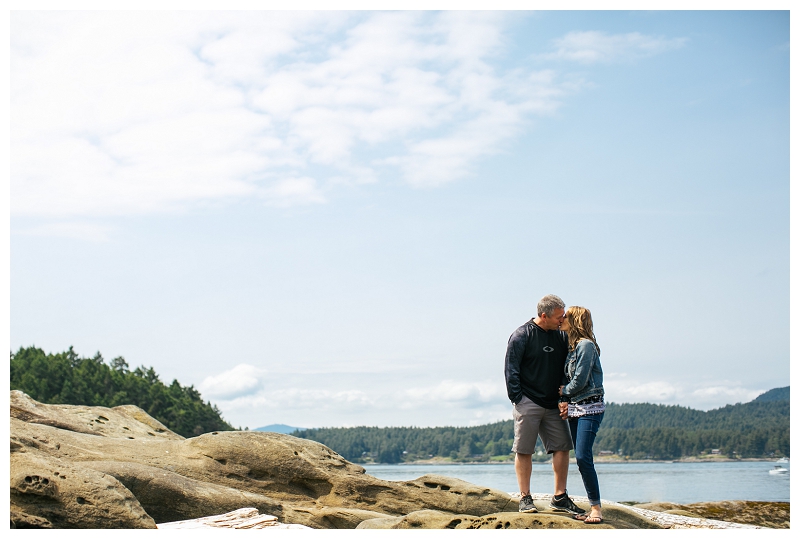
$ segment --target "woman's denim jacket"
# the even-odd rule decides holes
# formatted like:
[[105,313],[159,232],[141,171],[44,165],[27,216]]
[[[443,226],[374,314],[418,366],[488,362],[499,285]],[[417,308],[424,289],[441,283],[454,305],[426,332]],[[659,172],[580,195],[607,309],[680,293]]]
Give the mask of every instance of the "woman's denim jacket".
[[569,401],[574,403],[590,397],[604,394],[603,383],[603,375],[598,353],[593,341],[584,338],[577,343],[575,349],[569,352],[565,366],[565,374],[568,381],[562,391],[562,396],[569,397]]

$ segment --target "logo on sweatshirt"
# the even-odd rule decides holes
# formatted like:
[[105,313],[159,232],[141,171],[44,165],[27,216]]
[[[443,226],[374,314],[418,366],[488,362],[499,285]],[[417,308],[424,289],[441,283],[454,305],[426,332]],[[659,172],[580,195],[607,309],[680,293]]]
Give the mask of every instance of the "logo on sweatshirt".
[[543,351],[547,352],[549,352],[547,353],[555,351],[553,350],[555,349],[549,346],[545,346],[544,348],[543,346]]

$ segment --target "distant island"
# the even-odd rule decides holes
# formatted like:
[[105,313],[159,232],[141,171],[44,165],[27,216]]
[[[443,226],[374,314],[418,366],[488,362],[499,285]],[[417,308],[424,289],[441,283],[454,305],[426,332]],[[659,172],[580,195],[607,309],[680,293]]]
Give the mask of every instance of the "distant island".
[[283,424],[273,424],[253,429],[251,430],[262,432],[274,432],[284,434],[291,434],[295,432],[300,432],[306,430],[305,428],[300,428],[287,425]]
[[[770,390],[748,403],[731,405],[705,412],[675,405],[671,406],[645,403],[629,404],[608,403],[604,420],[595,444],[598,457],[619,460],[646,460],[776,458],[790,455],[789,424],[789,386]],[[456,463],[479,462],[507,462],[512,460],[513,420],[507,420],[491,424],[472,427],[441,427],[427,428],[405,427],[364,427],[308,429],[291,433],[296,436],[317,441],[331,448],[352,462],[365,463],[402,463],[421,462]],[[535,460],[544,461],[549,459],[539,440]]]

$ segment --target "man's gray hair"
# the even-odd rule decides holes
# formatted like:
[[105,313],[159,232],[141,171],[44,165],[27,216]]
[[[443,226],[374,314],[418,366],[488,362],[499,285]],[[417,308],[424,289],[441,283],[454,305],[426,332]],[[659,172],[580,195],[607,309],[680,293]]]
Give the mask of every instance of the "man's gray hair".
[[555,295],[549,294],[540,299],[537,306],[537,315],[546,314],[551,317],[555,310],[560,308],[565,309],[565,304],[562,299]]

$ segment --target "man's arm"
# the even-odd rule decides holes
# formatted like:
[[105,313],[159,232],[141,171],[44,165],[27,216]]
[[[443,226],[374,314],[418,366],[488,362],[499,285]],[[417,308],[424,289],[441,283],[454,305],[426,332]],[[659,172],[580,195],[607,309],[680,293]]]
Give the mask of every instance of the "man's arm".
[[[561,389],[569,383],[569,379],[566,373],[566,356],[565,358],[564,368],[562,370],[562,375],[559,392],[559,395],[563,397]],[[566,333],[562,331],[560,331],[563,341],[565,349],[568,351],[569,349],[568,337]]]
[[505,378],[508,396],[512,403],[516,404],[519,403],[523,395],[521,387],[520,374],[520,364],[524,354],[527,341],[527,336],[525,330],[518,330],[513,333],[509,339],[505,361]]

